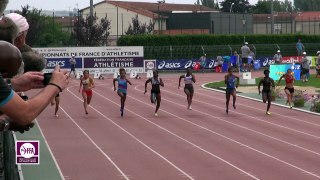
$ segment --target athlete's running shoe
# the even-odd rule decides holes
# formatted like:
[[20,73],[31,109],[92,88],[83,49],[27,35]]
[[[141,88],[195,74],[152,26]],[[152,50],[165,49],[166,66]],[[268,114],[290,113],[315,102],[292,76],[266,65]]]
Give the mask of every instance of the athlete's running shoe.
[[234,105],[233,103],[233,108],[236,109],[235,103]]
[[271,115],[271,112],[267,111],[266,113],[267,115]]
[[121,112],[121,116],[123,116],[123,111],[125,110],[121,108],[120,110]]
[[155,116],[158,117],[158,113],[155,113]]

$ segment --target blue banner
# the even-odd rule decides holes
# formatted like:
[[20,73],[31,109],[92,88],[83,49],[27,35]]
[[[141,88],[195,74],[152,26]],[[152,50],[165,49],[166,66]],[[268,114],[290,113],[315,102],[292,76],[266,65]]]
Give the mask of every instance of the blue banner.
[[[171,60],[156,60],[156,65],[158,70],[183,70],[189,68],[193,68],[196,63],[199,62],[201,66],[201,64],[205,65],[204,68],[207,69],[213,69],[216,65],[215,61],[216,60],[207,58],[205,62],[206,63],[202,63],[197,59],[189,59]],[[203,67],[199,68],[202,69],[202,68]]]
[[[59,64],[60,68],[65,69],[69,69],[71,67],[70,62],[69,63],[70,58],[47,58],[46,57],[47,61],[46,69],[54,69],[57,64],[58,66]],[[82,68],[82,58],[76,58],[76,68]]]
[[301,65],[299,64],[281,64],[279,65],[270,65],[270,77],[275,80],[279,80],[282,75],[286,73],[288,69],[291,69],[296,80],[300,80]]
[[260,63],[261,67],[269,67],[270,65],[274,65],[275,64],[275,60],[273,60],[273,57],[259,57],[257,58],[256,59],[256,60],[260,60]]

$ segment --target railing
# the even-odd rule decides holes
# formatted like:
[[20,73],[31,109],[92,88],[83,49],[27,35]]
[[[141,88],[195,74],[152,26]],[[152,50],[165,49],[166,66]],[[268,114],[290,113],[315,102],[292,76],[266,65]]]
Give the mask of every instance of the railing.
[[1,163],[0,172],[0,179],[7,180],[20,180],[20,177],[18,167],[15,162],[15,157],[16,159],[15,152],[15,140],[13,132],[9,131],[5,132],[0,132],[0,139],[1,137],[0,144],[0,148],[1,160],[0,158]]
[[[186,45],[182,46],[145,46],[144,51],[145,59],[164,59],[162,60],[169,59],[195,59],[201,57],[204,53],[207,54],[207,57],[211,57],[216,58],[214,57],[220,56],[231,55],[236,50],[240,55],[241,53],[240,49],[242,45]],[[272,56],[278,51],[276,50],[281,50],[282,56],[296,56],[296,49],[295,44],[249,44],[249,47],[252,49],[256,56]],[[304,44],[307,55],[315,55],[318,50],[320,50],[320,43],[308,43]]]

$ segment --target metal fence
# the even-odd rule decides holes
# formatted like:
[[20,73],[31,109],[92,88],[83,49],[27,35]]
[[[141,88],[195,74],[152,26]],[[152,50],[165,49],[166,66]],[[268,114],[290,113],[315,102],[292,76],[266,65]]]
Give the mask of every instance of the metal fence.
[[[165,60],[166,59],[170,60],[179,59],[195,59],[200,57],[204,54],[207,54],[207,57],[212,57],[214,58],[218,56],[225,56],[232,55],[235,50],[240,54],[241,45],[214,45],[210,46],[206,45],[200,45],[194,46],[145,46],[144,51],[145,59],[161,59]],[[282,56],[293,56],[297,55],[296,50],[295,44],[251,44],[248,46],[252,49],[256,56],[273,56],[277,50],[281,50]],[[307,55],[315,55],[318,50],[320,50],[320,43],[306,43],[304,44]]]

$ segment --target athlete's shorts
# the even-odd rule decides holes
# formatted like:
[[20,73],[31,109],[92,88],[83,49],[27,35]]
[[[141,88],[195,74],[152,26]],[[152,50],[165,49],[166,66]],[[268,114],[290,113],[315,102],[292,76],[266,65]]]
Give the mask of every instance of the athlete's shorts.
[[126,89],[118,89],[117,92],[119,93],[123,93],[126,97],[127,91]]
[[160,93],[160,89],[159,91],[151,90],[151,93],[157,94],[156,95]]
[[119,91],[119,90],[116,92],[121,93],[125,96],[127,95],[127,91]]
[[85,94],[89,97],[91,97],[93,93],[92,90],[93,89],[88,89],[86,90],[82,90],[82,92],[87,93]]
[[292,95],[294,92],[294,88],[285,87],[285,91],[287,88]]
[[185,87],[183,88],[187,90],[192,94],[194,93],[194,88],[192,87]]
[[75,71],[75,65],[73,64],[71,64],[71,71]]
[[271,97],[271,90],[262,90],[262,96],[266,95],[268,98],[269,94]]
[[236,89],[234,88],[227,88],[226,90],[226,94],[229,95],[233,94],[235,90],[236,92]]

